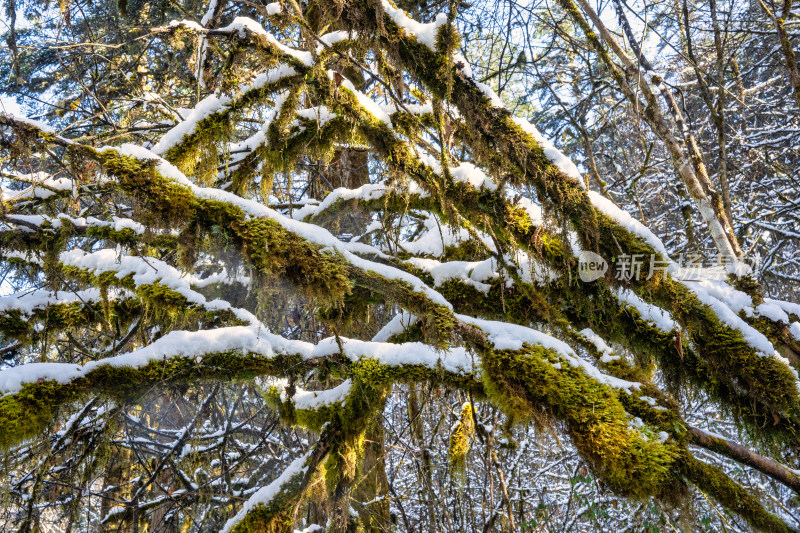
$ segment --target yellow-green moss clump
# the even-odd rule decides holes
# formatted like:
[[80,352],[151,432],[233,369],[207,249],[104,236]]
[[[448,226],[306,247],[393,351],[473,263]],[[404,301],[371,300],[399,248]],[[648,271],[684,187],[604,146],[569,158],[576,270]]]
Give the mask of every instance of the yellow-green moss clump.
[[84,397],[89,393],[99,393],[124,401],[130,401],[150,390],[155,383],[166,385],[211,380],[249,379],[258,375],[276,375],[290,368],[302,368],[302,362],[298,355],[278,355],[272,358],[232,351],[208,354],[200,358],[190,357],[176,357],[155,361],[141,367],[102,365],[83,376],[64,384],[48,381],[25,384],[19,392],[0,397],[0,449],[6,449],[40,433],[51,423],[60,408],[64,408]]
[[465,468],[467,455],[471,447],[471,442],[475,432],[474,414],[471,402],[465,402],[462,407],[459,420],[453,428],[450,435],[449,444],[448,455],[451,466],[456,472],[461,471]]
[[726,508],[735,512],[746,519],[749,524],[758,530],[773,533],[785,533],[796,532],[797,530],[788,526],[780,519],[766,510],[756,498],[718,468],[698,460],[687,453],[679,462],[682,473],[701,490],[711,496]]
[[674,441],[663,442],[632,427],[630,418],[617,398],[617,391],[596,381],[555,353],[538,346],[529,346],[521,351],[500,350],[482,357],[484,382],[489,398],[517,420],[533,419],[547,414],[563,422],[576,447],[601,480],[619,494],[637,498],[670,494],[683,485],[676,473],[675,461],[680,455],[680,449]]

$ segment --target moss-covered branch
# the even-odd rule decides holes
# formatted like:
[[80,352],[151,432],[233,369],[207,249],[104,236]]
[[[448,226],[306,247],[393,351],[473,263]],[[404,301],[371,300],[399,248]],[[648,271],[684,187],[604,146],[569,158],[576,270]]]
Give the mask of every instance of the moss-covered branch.
[[[445,58],[403,31],[389,15],[383,15],[375,2],[353,2],[349,8],[360,13],[354,20],[354,29],[376,31],[386,49],[393,50],[400,64],[425,84],[436,97],[445,98],[449,96],[474,136],[469,142],[475,157],[492,165],[494,154],[503,153],[503,167],[490,167],[495,176],[508,176],[513,182],[533,185],[545,210],[558,219],[569,221],[584,249],[596,251],[608,259],[624,254],[638,254],[646,260],[659,258],[661,254],[640,236],[632,233],[594,206],[587,193],[578,182],[565,174],[548,159],[539,143],[518,124],[507,110],[494,106],[489,97],[467,76],[455,66],[451,76],[441,77],[440,70]],[[794,376],[788,367],[774,358],[760,356],[739,331],[726,324],[706,305],[702,304],[689,289],[666,275],[657,275],[648,280],[635,281],[637,293],[644,299],[670,311],[684,328],[715,375],[733,385],[744,387],[753,398],[777,415],[788,409],[798,409],[798,393]],[[620,283],[610,275],[609,282]],[[367,8],[369,16],[362,15]]]
[[533,345],[521,353],[503,350],[483,355],[484,380],[489,398],[517,419],[530,419],[549,414],[563,421],[576,447],[602,480],[619,493],[641,498],[653,495],[664,496],[679,489],[681,484],[675,473],[675,462],[680,455],[680,446],[673,440],[661,441],[656,434],[647,435],[631,427],[629,417],[617,398],[619,392],[599,383],[552,352]]
[[733,511],[743,518],[753,527],[759,531],[781,533],[794,533],[798,530],[789,526],[782,520],[766,510],[754,496],[734,481],[718,468],[707,464],[691,456],[686,456],[680,462],[680,467],[686,478],[701,490],[707,493],[725,507]]

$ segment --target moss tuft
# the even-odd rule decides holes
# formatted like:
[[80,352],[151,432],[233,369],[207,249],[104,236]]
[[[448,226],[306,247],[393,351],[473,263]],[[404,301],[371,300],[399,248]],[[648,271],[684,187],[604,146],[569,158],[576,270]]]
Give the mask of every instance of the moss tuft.
[[681,481],[675,476],[675,462],[681,452],[675,441],[662,441],[648,437],[630,426],[629,417],[619,401],[615,390],[596,381],[553,352],[537,346],[528,346],[521,352],[503,350],[482,356],[484,382],[489,398],[517,420],[524,420],[545,413],[563,422],[581,456],[589,463],[599,478],[615,491],[625,496],[642,499],[668,492]]
[[448,453],[450,464],[454,471],[459,472],[463,471],[466,465],[467,455],[471,447],[471,441],[475,433],[474,415],[471,402],[464,402],[459,420],[453,428],[450,435]]

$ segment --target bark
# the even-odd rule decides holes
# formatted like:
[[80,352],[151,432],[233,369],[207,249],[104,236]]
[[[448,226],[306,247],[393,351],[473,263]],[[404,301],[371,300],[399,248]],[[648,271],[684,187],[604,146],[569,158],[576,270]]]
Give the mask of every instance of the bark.
[[716,105],[715,124],[717,128],[719,155],[719,179],[726,216],[733,221],[728,172],[728,164],[726,127],[725,116],[726,91],[725,86],[725,58],[718,18],[716,0],[710,0],[710,7],[712,19],[716,57],[716,67],[718,92]]
[[789,34],[786,29],[784,24],[790,13],[792,4],[791,0],[782,0],[782,15],[779,17],[767,6],[763,0],[758,0],[763,10],[767,16],[772,22],[779,40],[785,63],[788,74],[788,78],[793,91],[794,98],[798,105],[798,112],[800,112],[800,70],[798,69],[797,62]]
[[389,502],[389,486],[386,474],[385,453],[383,446],[384,438],[384,431],[379,421],[371,420],[365,433],[365,445],[361,468],[361,478],[356,486],[353,494],[355,500],[360,503],[355,507],[365,532],[373,532],[390,531],[392,527]]
[[436,533],[437,529],[437,524],[432,485],[432,467],[430,455],[430,451],[426,448],[424,440],[424,429],[418,391],[412,389],[409,393],[409,401],[408,405],[410,425],[412,438],[419,451],[420,455],[419,467],[418,471],[420,480],[421,493],[425,499],[428,510],[427,524],[429,533]]
[[[696,144],[688,147],[672,133],[676,128],[684,132],[684,127],[672,125],[662,113],[649,84],[642,77],[639,68],[627,54],[607,28],[598,15],[586,0],[575,0],[597,28],[603,40],[623,63],[624,71],[613,62],[575,5],[571,0],[560,0],[560,2],[586,34],[590,42],[603,61],[609,68],[619,87],[636,109],[644,109],[641,113],[643,117],[663,142],[674,161],[679,175],[708,227],[712,238],[719,252],[728,257],[740,257],[741,251],[720,202],[716,210],[714,200],[707,193],[708,183],[704,186],[703,178],[708,181],[707,175],[698,175],[694,166],[702,162],[702,158],[688,156],[687,150],[696,150]],[[642,105],[636,93],[626,80],[632,77],[637,77],[642,95],[645,99],[646,105]],[[682,120],[677,104],[669,106],[670,111]],[[674,101],[667,89],[661,93],[665,98]]]
[[712,119],[717,133],[718,151],[718,175],[724,210],[728,220],[732,220],[732,215],[727,164],[727,142],[725,118],[724,112],[726,99],[724,57],[721,35],[717,18],[716,1],[710,0],[709,5],[711,13],[714,36],[717,95],[716,103],[713,100],[711,91],[695,54],[691,35],[690,18],[687,0],[683,0],[682,7],[683,29],[688,57],[693,66],[700,91],[701,97]]
[[[676,99],[661,77],[655,73],[654,69],[641,50],[619,0],[614,0],[615,7],[624,32],[638,62],[639,66],[645,70],[653,84],[657,87],[664,100],[673,120],[683,137],[684,150],[688,155],[694,175],[692,181],[697,181],[702,190],[704,200],[698,199],[698,206],[702,212],[706,202],[713,211],[713,216],[710,212],[708,217],[716,219],[724,233],[725,238],[728,242],[728,246],[719,250],[723,255],[741,257],[742,252],[725,209],[721,198],[713,186],[710,179],[695,137],[687,125]],[[640,87],[646,84],[647,80],[643,76],[638,76]],[[583,4],[587,0],[577,0]]]
[[706,449],[720,454],[757,470],[783,484],[800,494],[800,475],[773,460],[763,456],[738,443],[706,432],[698,428],[690,427],[689,429],[693,443]]

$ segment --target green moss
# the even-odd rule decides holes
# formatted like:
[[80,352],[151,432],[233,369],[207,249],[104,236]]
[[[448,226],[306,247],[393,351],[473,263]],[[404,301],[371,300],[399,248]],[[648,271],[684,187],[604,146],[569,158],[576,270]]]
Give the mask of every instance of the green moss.
[[[675,460],[680,456],[680,449],[675,442],[648,438],[636,430],[629,428],[629,419],[614,390],[597,382],[556,354],[540,347],[528,346],[522,353],[505,350],[481,355],[485,387],[490,399],[519,421],[547,414],[564,422],[567,431],[581,455],[591,466],[600,479],[616,492],[630,497],[641,498],[673,492],[680,483],[674,472]],[[559,363],[562,367],[558,370],[552,363]]]
[[17,310],[12,310],[0,314],[0,332],[4,337],[8,337],[20,340],[26,340],[29,333],[30,323],[27,319],[22,317],[21,313]]
[[790,527],[776,516],[766,510],[754,496],[734,481],[718,468],[704,463],[687,454],[680,462],[682,474],[701,490],[707,493],[726,508],[731,510],[747,520],[750,525],[757,530],[769,533],[791,532],[796,530]]
[[205,380],[216,380],[249,379],[257,375],[273,375],[302,365],[301,357],[293,355],[281,355],[268,359],[261,356],[233,351],[210,354],[200,357],[177,357],[153,362],[138,368],[123,366],[100,365],[84,376],[65,384],[49,381],[25,384],[19,393],[0,396],[0,449],[5,449],[42,432],[52,421],[59,410],[82,398],[89,392],[101,393],[125,401],[130,401],[153,388],[154,384],[194,383]]
[[252,507],[241,520],[230,529],[230,533],[284,533],[293,529],[294,519],[292,508],[299,497],[302,490],[303,472],[294,475],[282,485],[280,490],[266,503],[260,503]]
[[711,370],[729,382],[745,388],[749,394],[777,413],[798,408],[798,393],[794,376],[789,368],[775,358],[759,356],[745,339],[741,332],[723,323],[710,307],[702,304],[696,296],[683,285],[668,277],[654,276],[652,282],[645,288],[639,290],[640,295],[660,304],[671,312],[674,318],[684,326],[696,350],[708,363]]
[[[451,99],[459,109],[467,126],[466,139],[478,160],[488,165],[496,176],[507,176],[513,183],[533,184],[545,209],[561,220],[569,221],[577,231],[584,249],[595,250],[610,259],[619,253],[651,255],[654,251],[643,239],[630,233],[593,207],[586,193],[576,181],[565,176],[550,163],[537,143],[518,126],[507,111],[493,107],[484,94],[466,78],[455,76]],[[699,306],[675,287],[665,290],[655,281],[644,283],[639,295],[673,312],[681,324],[689,330],[690,340],[698,346],[698,352],[709,364],[710,370],[729,383],[744,387],[777,416],[785,409],[796,409],[798,395],[787,368],[770,358],[759,358],[751,348],[742,345],[740,333],[722,324],[705,306]],[[400,62],[421,79],[437,98],[445,98],[448,91],[447,80],[436,75],[443,58],[412,38],[405,38],[400,28],[384,17],[382,33],[383,44],[395,53]],[[722,355],[732,349],[735,357],[727,359]]]
[[426,340],[437,347],[444,348],[449,344],[450,338],[455,322],[452,312],[449,308],[441,304],[431,302],[425,294],[415,291],[411,285],[404,281],[390,280],[372,271],[353,271],[353,277],[356,284],[385,295],[388,300],[403,304],[406,308],[418,315],[421,323],[421,328]]
[[80,392],[79,387],[65,387],[52,381],[46,381],[41,383],[26,384],[17,394],[0,396],[0,450],[4,450],[27,439],[39,435],[54,419],[59,409],[75,400]]
[[278,91],[289,88],[294,88],[302,79],[302,75],[295,75],[281,78],[274,82],[250,89],[232,100],[223,111],[219,111],[211,114],[197,122],[192,133],[184,136],[180,142],[166,151],[165,158],[189,175],[199,166],[205,171],[200,173],[211,177],[211,172],[216,169],[218,152],[217,145],[226,141],[231,136],[235,116],[252,106],[266,101],[270,95]]
[[51,305],[43,309],[34,310],[30,315],[22,315],[19,310],[10,310],[0,314],[0,334],[26,343],[33,344],[50,334],[58,334],[67,331],[79,331],[94,328],[98,326],[104,327],[112,323],[129,323],[133,317],[139,313],[141,308],[134,298],[109,302],[108,309],[104,309],[104,302],[57,304]]
[[399,175],[411,177],[431,194],[431,198],[437,199],[438,205],[432,206],[432,210],[456,226],[461,226],[463,220],[486,232],[495,234],[501,242],[510,242],[521,246],[535,255],[540,256],[555,264],[564,264],[566,247],[562,238],[550,234],[542,228],[534,225],[526,210],[511,203],[503,190],[476,189],[468,183],[448,181],[442,185],[442,179],[419,160],[408,143],[399,138],[391,128],[364,110],[349,92],[341,91],[346,94],[334,93],[329,96],[337,100],[347,114],[357,121],[369,143]]

